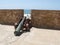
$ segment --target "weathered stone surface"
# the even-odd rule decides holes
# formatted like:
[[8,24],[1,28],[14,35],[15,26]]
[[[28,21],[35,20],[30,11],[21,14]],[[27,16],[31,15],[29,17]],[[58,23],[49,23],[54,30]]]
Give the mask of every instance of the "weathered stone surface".
[[44,29],[40,29],[32,27],[30,31],[30,32],[23,33],[22,35],[18,36],[14,36],[14,30],[15,32],[14,26],[4,25],[0,25],[0,45],[60,45],[60,31],[59,30],[55,31],[57,30]]
[[4,24],[13,25],[16,23],[18,23],[21,18],[23,17],[24,11],[21,9],[7,9],[5,10],[0,10],[0,24]]
[[32,16],[31,14],[32,22],[32,24],[34,27],[43,28],[56,29],[60,29],[60,11],[58,10],[32,10],[32,14],[31,12]]

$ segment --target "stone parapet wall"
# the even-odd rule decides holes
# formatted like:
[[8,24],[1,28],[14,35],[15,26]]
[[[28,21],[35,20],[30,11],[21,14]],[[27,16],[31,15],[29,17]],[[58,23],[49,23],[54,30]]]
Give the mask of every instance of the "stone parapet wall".
[[24,10],[20,9],[1,9],[0,12],[0,24],[3,24],[14,25],[14,24],[19,22],[23,16],[24,14]]
[[32,24],[34,27],[41,28],[56,29],[60,29],[60,10],[32,10],[31,12]]

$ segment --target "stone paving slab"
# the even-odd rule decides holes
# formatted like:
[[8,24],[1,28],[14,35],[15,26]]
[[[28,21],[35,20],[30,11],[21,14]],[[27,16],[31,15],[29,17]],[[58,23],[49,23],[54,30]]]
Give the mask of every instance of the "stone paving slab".
[[[15,30],[14,26],[4,25],[0,25],[0,45],[60,45],[60,31],[59,30],[55,30],[45,29],[40,29],[32,27],[31,30],[31,32],[24,33],[20,36],[14,36],[14,30]],[[3,27],[4,27],[4,28],[3,29]]]
[[15,36],[14,33],[15,29],[14,26],[6,25],[1,25],[0,23],[0,45],[12,45],[14,42],[14,45],[16,41],[16,44],[19,39],[22,40],[28,35],[28,33],[24,33],[20,36]]
[[32,31],[29,36],[27,36],[22,44],[23,45],[60,45],[60,31],[53,30],[43,29],[32,28],[31,31],[32,29]]

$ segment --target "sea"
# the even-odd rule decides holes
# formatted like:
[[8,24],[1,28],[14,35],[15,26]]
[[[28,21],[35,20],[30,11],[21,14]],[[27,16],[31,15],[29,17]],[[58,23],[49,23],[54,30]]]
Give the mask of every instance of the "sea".
[[25,9],[24,12],[24,14],[30,14],[31,12],[31,10],[29,9]]
[[31,10],[27,9],[25,9],[24,12],[24,16],[30,19],[31,19]]

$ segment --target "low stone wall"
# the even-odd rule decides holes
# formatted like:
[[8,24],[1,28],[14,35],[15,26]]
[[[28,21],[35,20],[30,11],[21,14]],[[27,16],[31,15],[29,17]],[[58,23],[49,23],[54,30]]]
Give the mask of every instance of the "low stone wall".
[[21,9],[7,9],[3,10],[5,9],[2,10],[1,8],[0,13],[0,24],[4,24],[13,25],[16,23],[18,23],[21,18],[23,17],[24,11]]
[[60,10],[32,10],[31,15],[32,20],[32,24],[34,27],[41,28],[56,29],[60,29]]

